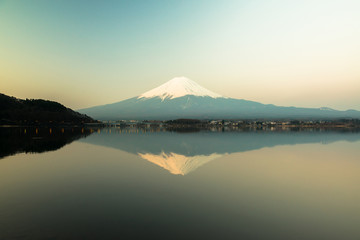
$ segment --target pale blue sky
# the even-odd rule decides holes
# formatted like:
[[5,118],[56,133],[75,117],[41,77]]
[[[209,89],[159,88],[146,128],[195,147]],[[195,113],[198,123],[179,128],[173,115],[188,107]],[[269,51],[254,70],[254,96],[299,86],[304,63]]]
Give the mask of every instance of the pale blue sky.
[[360,1],[341,0],[285,1],[208,1],[134,1],[4,1],[0,0],[0,92],[23,98],[42,98],[55,100],[75,109],[114,102],[138,95],[177,76],[186,76],[211,90],[226,96],[288,106],[320,107],[325,106],[341,109],[360,109]]

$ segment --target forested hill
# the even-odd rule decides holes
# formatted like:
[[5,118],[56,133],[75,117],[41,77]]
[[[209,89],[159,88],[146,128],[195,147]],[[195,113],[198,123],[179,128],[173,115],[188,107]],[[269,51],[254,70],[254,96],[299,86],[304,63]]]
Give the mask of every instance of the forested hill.
[[97,122],[85,114],[81,114],[70,109],[57,102],[39,99],[27,99],[25,100],[12,97],[0,93],[0,124],[18,124],[22,125],[26,124],[73,124],[92,123]]

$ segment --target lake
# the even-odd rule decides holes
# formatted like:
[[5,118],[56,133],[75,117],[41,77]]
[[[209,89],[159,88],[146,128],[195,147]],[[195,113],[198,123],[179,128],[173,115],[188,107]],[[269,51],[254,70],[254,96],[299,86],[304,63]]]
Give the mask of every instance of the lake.
[[347,130],[321,130],[313,129],[292,131],[248,130],[233,131],[225,129],[171,131],[155,128],[0,128],[0,239],[305,239],[360,239],[360,132]]

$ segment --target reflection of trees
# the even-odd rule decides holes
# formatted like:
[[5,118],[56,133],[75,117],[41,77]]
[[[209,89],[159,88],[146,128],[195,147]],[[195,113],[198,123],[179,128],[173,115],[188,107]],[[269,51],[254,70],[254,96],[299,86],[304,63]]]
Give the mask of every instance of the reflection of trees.
[[15,154],[24,152],[27,153],[39,153],[43,152],[56,150],[76,140],[87,136],[91,134],[93,130],[89,128],[37,128],[31,127],[29,128],[0,128],[0,158]]
[[166,128],[166,130],[172,132],[185,133],[200,132],[201,130],[200,128],[192,127],[188,127],[184,128],[180,127],[170,127]]

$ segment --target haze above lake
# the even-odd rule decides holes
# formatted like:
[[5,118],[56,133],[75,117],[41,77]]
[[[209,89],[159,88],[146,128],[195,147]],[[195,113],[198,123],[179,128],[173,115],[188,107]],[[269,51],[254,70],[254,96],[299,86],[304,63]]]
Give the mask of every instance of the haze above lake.
[[163,129],[111,128],[96,129],[0,128],[0,239],[117,239],[121,238],[212,239],[359,239],[360,203],[360,133],[355,131],[323,131],[312,129],[305,131],[257,131],[253,130],[231,131],[224,130],[188,132],[176,132]]

